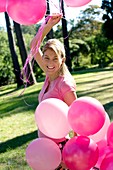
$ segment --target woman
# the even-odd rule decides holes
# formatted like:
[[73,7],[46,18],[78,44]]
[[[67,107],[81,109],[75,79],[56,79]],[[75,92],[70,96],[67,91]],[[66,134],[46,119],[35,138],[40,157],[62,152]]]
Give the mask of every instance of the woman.
[[[56,98],[60,99],[65,102],[68,106],[77,98],[76,93],[76,88],[74,80],[66,66],[65,61],[65,52],[63,44],[58,40],[56,39],[49,39],[43,49],[43,52],[39,49],[37,53],[35,53],[35,59],[42,70],[45,72],[46,76],[44,84],[41,91],[39,95],[39,103],[43,100],[49,98]],[[45,25],[42,33],[41,42],[42,42],[44,38],[49,32],[55,24],[57,24],[60,20],[62,16],[61,14],[54,14],[54,15],[50,17],[48,21]],[[31,43],[31,49],[35,41],[35,46],[37,45],[38,41],[36,36],[35,36]]]
[[[34,51],[35,54],[34,57],[41,69],[45,72],[46,76],[43,87],[39,95],[39,103],[45,99],[50,98],[57,98],[61,100],[67,104],[69,107],[73,101],[77,98],[76,91],[76,86],[74,80],[69,71],[65,63],[66,58],[65,57],[65,50],[63,45],[59,40],[55,39],[51,39],[49,40],[48,40],[43,49],[43,53],[39,48],[38,52]],[[63,15],[58,14],[54,14],[54,15],[50,17],[48,21],[45,25],[42,33],[41,42],[42,42],[44,38],[49,32],[55,24],[57,24],[60,20],[62,16]],[[37,36],[35,36],[31,43],[31,48],[35,49],[35,48],[38,43],[38,41]],[[59,170],[64,168],[61,167],[66,167],[62,164],[63,165],[56,169]],[[62,146],[65,145],[65,140],[62,144]]]

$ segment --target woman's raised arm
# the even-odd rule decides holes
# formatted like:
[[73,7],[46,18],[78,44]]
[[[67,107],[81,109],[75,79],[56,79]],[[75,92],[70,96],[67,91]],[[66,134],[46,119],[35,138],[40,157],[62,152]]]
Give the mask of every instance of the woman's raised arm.
[[[49,18],[47,22],[44,26],[41,37],[41,42],[42,42],[46,35],[49,33],[53,26],[57,24],[60,20],[62,16],[61,14],[52,14],[52,16],[49,16]],[[33,55],[38,64],[43,71],[46,70],[44,68],[42,56],[43,55],[41,49],[40,51],[40,47],[37,53],[36,51],[36,47],[38,43],[39,39],[38,40],[36,35],[32,40],[30,46],[31,50],[33,47],[34,51],[33,49]]]

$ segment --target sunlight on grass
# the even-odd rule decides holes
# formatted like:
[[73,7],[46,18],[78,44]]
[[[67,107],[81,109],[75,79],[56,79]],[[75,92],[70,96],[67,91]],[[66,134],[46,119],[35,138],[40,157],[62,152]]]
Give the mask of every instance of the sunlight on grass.
[[2,135],[2,141],[0,142],[3,142],[7,140],[11,139],[17,136],[17,133],[19,137],[20,136],[29,132],[31,132],[37,129],[36,128],[34,117],[34,111],[33,113],[30,111],[28,111],[23,113],[17,114],[16,114],[6,117],[2,117],[4,118],[0,119],[0,124],[2,124],[2,128],[0,132],[1,137]]
[[77,86],[77,90],[78,96],[87,96],[85,95],[93,97],[97,99],[103,104],[109,103],[109,102],[113,101],[113,89],[112,91],[113,87],[113,70],[109,71],[110,70],[106,70],[104,71],[97,72],[89,73],[91,72],[84,74],[82,74],[74,75],[75,81],[76,79]]

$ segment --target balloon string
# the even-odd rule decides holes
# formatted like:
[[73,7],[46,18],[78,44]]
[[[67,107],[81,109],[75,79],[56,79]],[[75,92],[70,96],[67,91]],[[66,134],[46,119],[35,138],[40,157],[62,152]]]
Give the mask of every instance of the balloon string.
[[[51,4],[57,9],[58,9],[61,14],[63,13],[62,10],[62,6],[63,0],[60,0],[59,3],[59,9],[58,6],[51,0]],[[67,39],[69,37],[69,33],[67,36],[62,39]],[[61,18],[67,21],[65,17],[63,17]],[[70,23],[69,20],[68,23]],[[48,3],[49,3],[49,2],[48,1]],[[70,32],[71,34],[71,31]]]
[[[39,29],[35,37],[36,37],[35,41],[32,43],[32,47],[29,53],[25,63],[21,72],[21,78],[23,81],[23,82],[27,84],[27,83],[31,84],[31,82],[29,80],[30,76],[32,71],[30,67],[30,72],[28,76],[28,66],[33,59],[35,59],[36,54],[39,50],[40,45],[41,43],[42,33],[45,25],[51,16],[49,16],[51,15],[47,16],[42,24]],[[37,42],[38,40],[38,44]]]

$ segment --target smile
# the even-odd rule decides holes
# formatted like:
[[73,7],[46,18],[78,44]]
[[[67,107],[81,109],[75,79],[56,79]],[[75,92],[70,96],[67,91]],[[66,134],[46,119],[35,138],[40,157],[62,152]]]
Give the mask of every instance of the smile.
[[52,70],[56,67],[51,67],[47,66],[48,69]]

